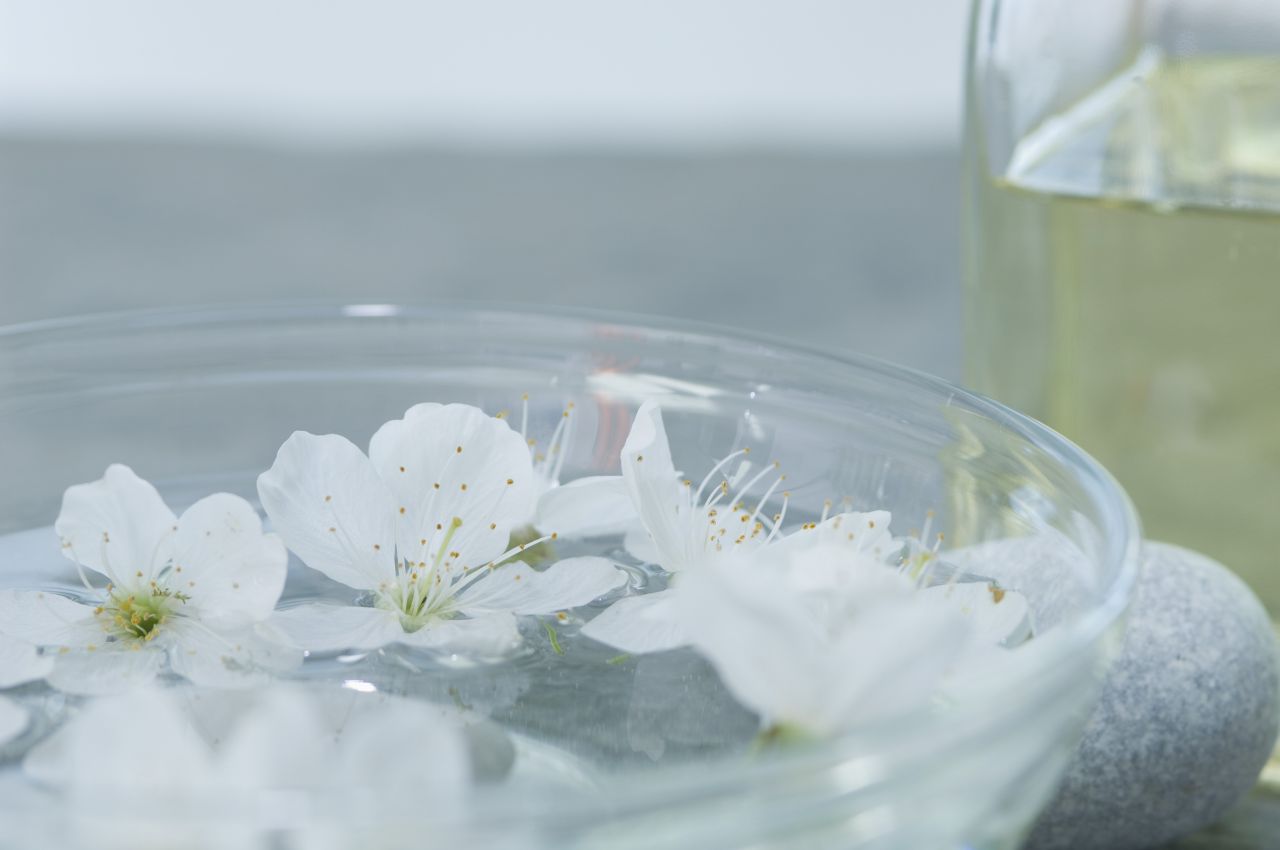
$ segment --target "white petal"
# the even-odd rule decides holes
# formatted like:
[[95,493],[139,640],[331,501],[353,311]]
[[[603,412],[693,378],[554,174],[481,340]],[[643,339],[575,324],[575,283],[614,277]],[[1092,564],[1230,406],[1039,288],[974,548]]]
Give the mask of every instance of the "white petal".
[[654,544],[653,539],[647,529],[642,524],[628,527],[624,534],[624,548],[630,556],[643,563],[657,565],[662,559],[662,555]]
[[1001,644],[1020,631],[1025,632],[1029,625],[1029,607],[1026,599],[1020,592],[999,590],[988,582],[967,582],[923,588],[919,592],[923,602],[961,614],[971,626],[975,645],[991,647]]
[[285,687],[267,688],[251,705],[242,710],[218,752],[218,768],[229,786],[300,789],[330,783],[338,779],[334,774],[334,733],[323,726],[310,698],[304,692]]
[[126,588],[145,586],[168,559],[167,542],[174,530],[176,519],[153,486],[140,478],[127,466],[116,464],[107,468],[102,480],[73,486],[66,490],[54,528],[63,545],[64,553],[74,561],[109,577],[115,585]]
[[275,675],[301,664],[301,650],[274,644],[260,637],[256,631],[249,628],[231,632],[218,633],[196,623],[176,623],[174,640],[168,651],[170,667],[174,673],[202,686],[236,688],[265,683]]
[[291,645],[313,652],[328,652],[348,649],[357,650],[376,649],[402,639],[404,633],[397,616],[392,612],[379,608],[355,606],[343,606],[316,603],[299,605],[279,611],[269,621]]
[[54,664],[52,658],[40,655],[36,647],[27,642],[7,637],[0,637],[0,688],[9,688],[25,683],[42,679],[50,673]]
[[771,554],[788,556],[803,549],[816,546],[839,547],[858,553],[864,553],[881,560],[897,552],[902,547],[895,542],[890,530],[891,514],[886,511],[852,512],[838,514],[812,527],[798,529],[782,536],[772,544]]
[[597,476],[578,479],[547,490],[538,501],[535,517],[535,526],[546,533],[555,532],[562,537],[587,537],[619,534],[638,521],[638,516],[624,480],[621,476]]
[[0,697],[0,744],[5,743],[23,732],[27,726],[30,719],[27,711],[10,700]]
[[598,557],[577,557],[563,560],[541,571],[519,562],[508,562],[485,575],[456,598],[462,612],[470,616],[478,616],[488,613],[511,612],[517,614],[548,614],[584,605],[620,586],[626,581],[626,574],[607,559]]
[[[51,787],[116,795],[118,800],[135,802],[156,795],[172,796],[193,788],[207,776],[209,751],[192,728],[171,691],[147,687],[127,694],[92,701],[85,709],[29,753],[22,764],[24,773],[36,781]],[[145,769],[122,769],[123,765],[137,764],[140,754],[152,754]]]
[[295,432],[282,446],[272,467],[258,478],[258,491],[264,508],[286,545],[312,568],[341,583],[359,589],[371,589],[393,574],[398,514],[391,492],[359,449],[343,437]]
[[727,688],[746,706],[771,721],[812,723],[812,715],[831,683],[825,681],[820,657],[830,652],[817,618],[801,604],[801,598],[755,564],[736,563],[727,565],[710,565],[689,575],[682,581],[676,600],[676,609],[694,646],[713,663]]
[[36,591],[0,590],[0,633],[40,646],[73,646],[78,644],[85,624],[92,624],[94,609],[57,594]]
[[432,621],[417,631],[410,633],[402,632],[398,639],[402,643],[413,646],[480,655],[502,655],[520,644],[520,635],[514,616],[508,613],[500,613],[471,618]]
[[680,620],[674,603],[676,592],[673,588],[656,593],[620,599],[585,625],[581,631],[582,635],[625,652],[636,654],[664,651],[688,644],[690,639]]
[[135,649],[130,648],[134,644],[109,643],[92,650],[74,650],[56,655],[54,668],[46,679],[53,687],[68,693],[94,696],[119,693],[133,689],[151,682],[164,666],[164,650],[151,646]]
[[632,501],[651,537],[659,556],[658,563],[668,570],[675,571],[684,568],[687,531],[691,508],[689,491],[677,478],[660,408],[648,400],[638,410],[621,453],[622,474]]
[[828,665],[824,679],[832,685],[816,707],[814,729],[820,732],[837,732],[860,722],[869,722],[917,711],[927,706],[939,689],[945,674],[963,650],[965,631],[954,615],[943,614],[913,603],[901,603],[896,600],[862,613],[830,648],[829,658],[838,661]]
[[429,811],[446,811],[462,803],[470,783],[470,760],[465,741],[457,722],[441,716],[439,709],[407,700],[391,700],[365,711],[357,711],[342,731],[342,777],[355,788],[401,789],[412,787]]
[[532,464],[526,443],[505,421],[492,417],[470,405],[454,404],[422,408],[413,418],[385,423],[370,443],[371,461],[393,492],[398,507],[417,522],[421,536],[401,534],[402,556],[413,561],[434,562],[436,552],[448,535],[448,550],[460,553],[455,562],[462,568],[483,566],[506,551],[511,531],[532,515],[534,487]]
[[406,411],[401,419],[391,420],[385,423],[375,432],[370,441],[368,453],[376,468],[381,469],[383,460],[389,463],[395,448],[403,438],[405,424],[436,415],[444,408],[444,404],[432,402],[415,404]]
[[278,536],[263,534],[261,522],[256,512],[243,498],[221,492],[202,499],[187,509],[179,519],[174,544],[174,566],[167,583],[169,588],[189,595],[203,622],[215,629],[237,628],[269,618],[283,588],[287,570],[287,552]]
[[825,592],[794,586],[774,564],[746,563],[713,565],[682,580],[677,598],[680,614],[696,646],[716,667],[728,690],[767,721],[795,725],[821,735],[838,732],[854,724],[923,708],[941,684],[944,674],[963,647],[965,630],[956,613],[924,604],[908,583],[880,580],[893,574],[865,555],[852,553],[868,569],[855,569],[852,580],[836,571],[829,573],[832,582]]

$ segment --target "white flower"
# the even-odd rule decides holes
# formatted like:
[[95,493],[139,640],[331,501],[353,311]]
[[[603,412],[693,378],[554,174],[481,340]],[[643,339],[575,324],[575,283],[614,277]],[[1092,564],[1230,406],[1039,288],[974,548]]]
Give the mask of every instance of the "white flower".
[[855,547],[847,531],[805,537],[806,543],[702,570],[682,583],[674,604],[683,627],[697,649],[715,664],[725,684],[743,704],[760,714],[766,726],[813,735],[832,735],[852,725],[918,709],[940,694],[950,678],[999,660],[1000,646],[1026,624],[1026,599],[983,581],[924,586],[874,552],[880,546]]
[[[237,685],[253,681],[262,671],[288,665],[294,657],[269,643],[253,627],[269,618],[285,582],[287,553],[277,536],[263,533],[258,515],[244,499],[220,492],[198,501],[177,518],[153,488],[123,465],[112,465],[101,480],[68,488],[55,527],[65,555],[77,564],[86,588],[83,603],[49,591],[0,590],[0,632],[57,653],[47,681],[60,689],[78,693],[106,693],[152,679],[168,663],[173,673],[205,685]],[[84,570],[106,577],[106,588],[95,588]]]
[[281,448],[273,467],[259,478],[259,494],[269,517],[292,550],[308,565],[332,579],[368,594],[371,605],[305,604],[279,612],[275,620],[295,645],[308,650],[373,649],[395,642],[416,646],[499,654],[519,642],[515,614],[547,614],[585,604],[622,584],[626,575],[603,558],[571,558],[542,571],[509,561],[525,547],[506,548],[512,530],[529,516],[534,489],[532,465],[525,441],[504,422],[470,406],[427,404],[412,409],[406,418],[385,423],[371,440],[368,457],[344,437],[295,432]]
[[[764,727],[817,736],[835,734],[854,725],[916,709],[928,702],[955,656],[963,628],[958,618],[920,604],[912,582],[871,559],[857,558],[833,581],[815,581],[803,564],[788,570],[746,559],[701,570],[683,583],[675,603],[686,631],[697,649],[714,664],[724,683],[740,702],[760,715]],[[799,560],[841,557],[820,546],[804,553]],[[838,573],[824,570],[833,579]]]
[[[208,848],[278,847],[283,830],[291,847],[302,841],[319,847],[324,834],[347,827],[360,834],[358,843],[351,834],[336,846],[372,846],[408,821],[419,831],[424,813],[440,819],[467,803],[470,761],[460,722],[454,714],[422,703],[337,689],[309,690],[295,686],[272,686],[260,692],[200,692],[178,689],[144,689],[95,701],[27,755],[22,768],[27,777],[61,795],[68,830],[84,847],[168,850],[173,847]],[[358,818],[372,795],[386,822]],[[337,811],[324,808],[327,800],[342,800]]]
[[[650,400],[640,406],[621,454],[622,480],[643,525],[643,532],[627,535],[627,549],[637,558],[658,564],[678,581],[680,575],[726,558],[734,557],[778,540],[787,502],[776,515],[765,514],[765,506],[785,477],[776,473],[776,464],[767,465],[752,477],[732,487],[727,477],[715,478],[733,462],[745,460],[749,450],[735,451],[716,464],[696,488],[691,480],[681,479],[675,468],[660,408]],[[669,649],[688,643],[672,606],[674,587],[660,592],[620,599],[584,626],[581,634],[627,652],[642,653]],[[774,479],[766,492],[749,507],[743,501],[752,488],[771,475]],[[743,478],[744,466],[734,478]]]

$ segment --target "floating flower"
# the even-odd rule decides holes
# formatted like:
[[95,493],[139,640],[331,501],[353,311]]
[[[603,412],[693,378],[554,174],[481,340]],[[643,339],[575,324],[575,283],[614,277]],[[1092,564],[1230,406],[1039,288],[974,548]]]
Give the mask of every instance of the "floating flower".
[[833,516],[755,556],[712,566],[682,582],[672,604],[687,637],[718,669],[727,687],[773,731],[827,736],[856,723],[910,711],[949,691],[951,680],[998,666],[1003,648],[1028,633],[1027,599],[986,580],[964,580],[954,571],[947,581],[935,584],[936,550],[922,551],[910,541],[896,541],[889,533],[889,514],[879,512]]
[[818,545],[792,555],[785,567],[752,559],[715,565],[687,578],[674,602],[684,628],[694,645],[717,669],[725,685],[745,706],[760,714],[763,727],[771,733],[823,736],[837,733],[853,725],[911,711],[927,704],[964,646],[965,626],[958,613],[923,603],[912,581],[874,559]]
[[[96,701],[26,755],[22,769],[31,780],[64,796],[67,832],[79,839],[75,846],[102,848],[265,848],[281,846],[406,846],[427,812],[439,819],[451,816],[468,799],[470,760],[462,727],[457,715],[426,704],[335,689],[322,692],[277,685],[258,692],[203,692],[146,688]],[[358,818],[350,804],[374,793],[381,804],[376,822]],[[298,808],[335,798],[349,804],[327,819],[321,809]]]
[[372,649],[392,643],[492,654],[505,651],[518,642],[516,614],[547,614],[585,604],[622,584],[626,576],[604,558],[571,558],[540,571],[510,561],[531,543],[507,548],[511,532],[530,515],[534,490],[532,463],[526,443],[507,423],[470,406],[427,404],[411,410],[412,415],[384,424],[372,438],[368,457],[344,437],[295,432],[281,448],[273,467],[259,478],[259,493],[268,515],[289,546],[308,566],[343,584],[366,593],[367,605],[306,604],[280,611],[275,620],[295,645],[309,650]]
[[[253,681],[257,674],[288,665],[295,657],[264,639],[254,627],[269,618],[286,580],[287,553],[277,536],[263,533],[258,515],[244,499],[223,492],[205,497],[176,518],[152,486],[123,465],[112,465],[98,481],[68,488],[55,526],[64,554],[78,565],[86,590],[82,602],[50,591],[0,591],[0,632],[57,653],[47,681],[63,690],[80,693],[110,692],[153,679],[167,664],[173,673],[204,685],[236,685]],[[84,570],[106,577],[106,588],[95,587]]]
[[[622,480],[643,525],[643,532],[628,535],[627,547],[637,558],[655,563],[673,575],[672,582],[677,584],[682,574],[779,540],[787,503],[785,496],[778,514],[767,515],[764,507],[785,478],[770,464],[734,488],[726,477],[717,478],[730,464],[744,462],[750,450],[735,451],[716,464],[695,489],[692,481],[680,477],[675,468],[660,408],[651,400],[641,404],[621,453]],[[674,587],[654,593],[620,599],[582,628],[583,635],[630,653],[654,652],[688,643],[673,607]],[[771,476],[773,480],[764,494],[748,507],[743,501],[752,488]]]

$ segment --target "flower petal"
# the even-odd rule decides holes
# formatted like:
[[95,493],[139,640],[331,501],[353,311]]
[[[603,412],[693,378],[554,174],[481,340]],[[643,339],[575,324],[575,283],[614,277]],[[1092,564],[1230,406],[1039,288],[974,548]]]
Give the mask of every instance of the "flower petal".
[[282,446],[272,467],[258,478],[258,491],[264,508],[286,545],[312,568],[341,583],[357,589],[372,589],[394,572],[397,512],[390,489],[378,476],[373,466],[358,448],[341,436],[295,432]]
[[835,515],[816,525],[803,527],[782,536],[771,545],[770,554],[774,556],[789,556],[803,549],[814,547],[838,547],[847,551],[865,554],[878,559],[883,559],[898,552],[902,546],[895,542],[890,530],[891,514],[887,511],[849,512]]
[[546,532],[556,532],[562,537],[584,537],[620,534],[638,520],[637,512],[629,494],[625,480],[620,476],[594,476],[575,480],[548,490],[538,500],[535,517],[535,527]]
[[263,535],[260,518],[246,500],[230,494],[218,493],[192,504],[180,517],[174,543],[174,572],[168,586],[190,596],[203,622],[215,629],[238,628],[267,619],[271,614],[284,586],[287,569],[287,552],[278,535]]
[[288,643],[300,649],[316,652],[328,652],[344,650],[370,650],[379,648],[402,639],[404,632],[395,613],[378,608],[315,603],[299,605],[278,611],[268,623],[277,629]]
[[53,666],[53,658],[40,655],[36,647],[27,642],[7,637],[0,637],[0,688],[8,688],[45,678],[51,671]]
[[174,640],[168,651],[168,659],[173,672],[200,686],[236,688],[269,682],[272,676],[289,670],[302,662],[302,651],[263,639],[253,628],[219,633],[193,622],[181,622],[174,625]]
[[651,536],[654,548],[659,555],[658,564],[671,571],[677,571],[685,567],[686,527],[691,509],[691,495],[677,477],[660,408],[653,401],[645,401],[638,410],[620,456],[623,477],[634,506]]
[[641,524],[637,524],[625,529],[623,545],[625,550],[629,555],[642,563],[657,565],[663,557],[655,545],[652,537],[646,528]]
[[514,616],[508,613],[499,613],[470,618],[432,621],[414,633],[400,633],[399,642],[412,646],[479,655],[502,655],[520,644],[520,635]]
[[727,688],[746,706],[770,721],[811,722],[809,714],[831,683],[826,681],[819,656],[828,652],[819,623],[797,595],[755,563],[736,563],[728,565],[710,565],[687,576],[681,583],[676,609],[695,647],[715,666]]
[[589,622],[581,630],[582,635],[628,653],[639,654],[669,650],[688,644],[689,636],[679,618],[675,604],[676,590],[668,589],[657,593],[620,599]]
[[228,781],[239,785],[249,780],[255,787],[298,789],[323,785],[341,778],[333,774],[335,731],[325,728],[311,698],[303,691],[287,687],[274,687],[254,695],[249,705],[241,709],[218,750],[218,768]]
[[118,587],[131,588],[146,585],[168,560],[167,542],[174,530],[176,519],[153,486],[139,477],[127,466],[115,464],[107,468],[101,480],[69,487],[64,494],[61,510],[54,527],[68,558],[106,576]]
[[162,649],[118,642],[105,644],[92,651],[85,649],[67,651],[56,655],[54,668],[46,679],[52,686],[67,693],[96,696],[123,692],[151,682],[162,669],[165,655]]
[[0,590],[0,633],[40,646],[74,646],[79,644],[86,625],[93,625],[93,608],[57,594],[38,591]]
[[[66,790],[113,795],[118,802],[136,802],[154,795],[173,796],[179,791],[191,791],[208,778],[209,752],[178,705],[173,690],[154,688],[92,701],[77,715],[31,750],[23,761],[23,773],[40,784]],[[122,769],[123,765],[135,764],[142,753],[154,753],[145,769]]]
[[607,559],[598,557],[577,557],[563,560],[541,571],[519,562],[510,562],[489,572],[456,597],[460,609],[470,617],[502,612],[520,614],[547,614],[584,605],[624,584],[628,576]]
[[974,647],[988,647],[1000,645],[1020,632],[1029,631],[1029,606],[1026,598],[1020,593],[998,589],[994,584],[978,580],[923,588],[918,592],[923,602],[961,614],[973,630]]
[[506,551],[511,531],[532,515],[534,484],[531,460],[526,442],[505,421],[490,416],[470,405],[454,404],[413,408],[414,417],[385,423],[370,443],[371,462],[395,495],[397,512],[415,519],[420,533],[401,534],[402,558],[433,563],[437,552],[447,538],[449,551],[457,551],[456,566],[463,568],[483,566]]
[[444,811],[463,802],[470,785],[471,761],[459,723],[443,715],[438,708],[414,701],[398,699],[387,701],[373,708],[354,712],[342,731],[342,746],[339,753],[343,778],[355,788],[413,789],[432,811]]
[[7,742],[22,733],[27,727],[29,720],[29,714],[25,709],[8,699],[0,697],[0,744]]

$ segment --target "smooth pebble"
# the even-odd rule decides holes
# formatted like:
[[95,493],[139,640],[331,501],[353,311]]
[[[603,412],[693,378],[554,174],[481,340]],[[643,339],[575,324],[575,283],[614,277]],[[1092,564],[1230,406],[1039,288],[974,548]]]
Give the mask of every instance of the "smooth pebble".
[[1143,850],[1185,836],[1217,820],[1253,786],[1275,743],[1280,712],[1280,690],[1276,638],[1266,611],[1245,584],[1221,564],[1184,548],[1148,541],[1123,647],[1105,681],[1103,692],[1057,795],[1035,825],[1023,850]]

